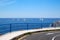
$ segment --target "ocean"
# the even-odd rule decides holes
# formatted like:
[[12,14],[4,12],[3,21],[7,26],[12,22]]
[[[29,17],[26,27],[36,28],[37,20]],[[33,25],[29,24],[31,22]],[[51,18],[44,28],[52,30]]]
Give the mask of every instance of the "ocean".
[[42,28],[51,27],[50,25],[55,22],[58,21],[60,21],[60,18],[0,18],[0,34],[4,34],[10,32],[21,30],[25,30],[34,29]]

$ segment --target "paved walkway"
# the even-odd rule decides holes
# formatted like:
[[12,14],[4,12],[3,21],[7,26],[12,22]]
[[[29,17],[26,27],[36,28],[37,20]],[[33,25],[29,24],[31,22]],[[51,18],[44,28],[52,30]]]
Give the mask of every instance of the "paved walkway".
[[23,34],[29,32],[40,31],[47,30],[51,30],[60,29],[60,27],[56,27],[58,28],[49,28],[37,29],[28,30],[16,31],[9,33],[5,34],[1,36],[0,35],[0,40],[9,40],[15,37]]

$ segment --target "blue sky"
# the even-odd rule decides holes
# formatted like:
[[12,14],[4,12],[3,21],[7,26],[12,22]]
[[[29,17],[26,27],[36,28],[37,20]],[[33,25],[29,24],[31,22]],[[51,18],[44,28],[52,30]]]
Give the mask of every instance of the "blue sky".
[[[16,1],[8,0],[8,1],[7,0],[5,0],[5,2],[3,4],[2,3],[0,3],[0,18],[60,18],[60,0],[15,0]],[[9,3],[8,1],[10,1]],[[4,1],[4,0],[3,0]],[[6,1],[7,1],[7,2]],[[11,2],[12,1],[12,2]]]

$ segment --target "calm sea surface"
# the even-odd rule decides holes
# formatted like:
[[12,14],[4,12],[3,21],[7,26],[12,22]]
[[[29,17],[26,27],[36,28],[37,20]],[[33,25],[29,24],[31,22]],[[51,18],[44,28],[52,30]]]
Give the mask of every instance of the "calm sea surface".
[[0,34],[4,34],[10,32],[20,30],[25,30],[34,29],[41,28],[50,27],[50,26],[53,22],[58,21],[60,20],[60,18],[0,18]]

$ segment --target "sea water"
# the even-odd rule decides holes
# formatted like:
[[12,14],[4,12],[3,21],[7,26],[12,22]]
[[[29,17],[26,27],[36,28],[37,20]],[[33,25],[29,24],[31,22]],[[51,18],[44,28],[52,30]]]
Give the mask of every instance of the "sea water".
[[10,32],[21,30],[25,30],[36,29],[43,28],[50,27],[50,26],[53,22],[58,21],[60,20],[60,18],[0,18],[0,34],[4,34]]

